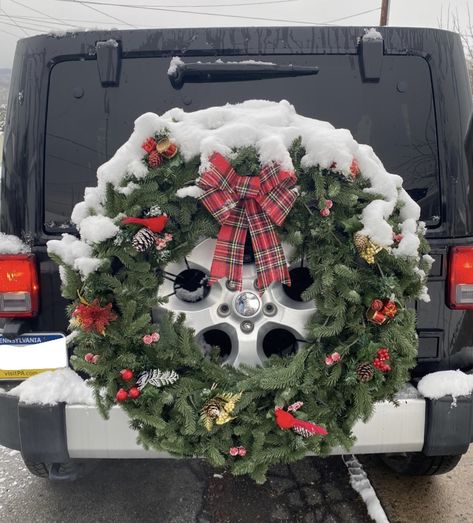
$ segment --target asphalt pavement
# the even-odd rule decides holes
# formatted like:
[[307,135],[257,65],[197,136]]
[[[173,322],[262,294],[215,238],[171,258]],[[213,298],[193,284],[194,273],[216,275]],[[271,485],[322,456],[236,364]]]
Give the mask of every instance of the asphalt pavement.
[[199,460],[104,460],[96,462],[96,468],[84,478],[72,483],[54,483],[30,475],[24,466],[19,453],[0,447],[0,522],[5,523],[121,522],[184,523],[250,523],[257,522],[326,523],[369,522],[366,507],[357,493],[350,487],[347,469],[340,457],[308,458],[289,466],[279,466],[272,469],[265,485],[257,485],[249,478],[221,474]]

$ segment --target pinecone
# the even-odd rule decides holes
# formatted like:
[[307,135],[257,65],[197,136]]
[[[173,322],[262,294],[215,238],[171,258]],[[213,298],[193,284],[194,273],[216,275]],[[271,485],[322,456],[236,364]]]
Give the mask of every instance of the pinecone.
[[305,438],[311,437],[315,434],[302,427],[293,427],[293,431],[299,435]]
[[211,399],[205,403],[202,409],[202,415],[213,420],[218,418],[220,416],[222,408],[222,402],[216,399]]
[[150,168],[155,168],[160,166],[162,162],[162,158],[158,151],[154,150],[149,153],[148,158],[148,164]]
[[155,236],[153,232],[149,229],[145,227],[139,230],[134,236],[132,240],[132,246],[139,252],[143,252],[150,248],[155,242]]
[[354,239],[354,243],[358,251],[363,251],[368,245],[368,238],[358,232],[358,233],[355,234]]
[[370,381],[373,377],[374,373],[374,368],[372,364],[368,362],[362,362],[357,366],[356,370],[358,378],[361,382],[366,382]]

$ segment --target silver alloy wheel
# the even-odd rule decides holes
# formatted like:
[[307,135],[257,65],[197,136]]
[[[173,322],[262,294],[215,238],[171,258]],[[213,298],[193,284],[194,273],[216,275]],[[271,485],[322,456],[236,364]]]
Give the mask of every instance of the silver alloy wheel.
[[[305,326],[315,309],[313,302],[302,302],[291,299],[279,283],[274,284],[261,295],[255,287],[257,273],[254,263],[244,264],[242,291],[236,291],[232,285],[223,279],[213,285],[207,295],[198,291],[197,296],[199,301],[185,301],[176,294],[172,275],[177,275],[190,268],[199,270],[209,275],[216,239],[207,239],[196,246],[187,258],[181,262],[169,264],[164,271],[169,276],[160,287],[159,296],[168,296],[168,301],[164,308],[177,313],[185,313],[187,326],[193,329],[199,339],[207,331],[217,329],[227,334],[231,342],[231,351],[225,363],[237,366],[243,363],[252,366],[260,365],[266,358],[263,348],[263,341],[266,335],[276,329],[282,329],[294,335],[298,349],[307,337]],[[290,259],[291,247],[283,244],[286,259]]]

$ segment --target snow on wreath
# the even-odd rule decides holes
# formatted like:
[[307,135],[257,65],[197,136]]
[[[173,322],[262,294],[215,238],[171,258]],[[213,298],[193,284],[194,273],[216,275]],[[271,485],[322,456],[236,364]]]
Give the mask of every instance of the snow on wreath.
[[[214,107],[188,114],[177,107],[160,116],[148,113],[138,118],[131,138],[97,172],[97,187],[85,189],[84,201],[76,205],[71,216],[80,233],[80,239],[67,235],[48,244],[49,255],[60,264],[63,295],[73,301],[68,310],[75,332],[72,367],[90,375],[89,384],[95,388],[98,405],[104,416],[116,402],[127,412],[142,445],[180,456],[199,456],[236,474],[248,474],[262,483],[269,466],[299,460],[309,452],[324,455],[338,444],[349,449],[353,442],[352,428],[357,419],[368,420],[377,401],[389,400],[409,378],[409,369],[414,366],[417,348],[414,311],[405,307],[408,299],[428,299],[425,282],[431,263],[418,208],[402,187],[402,178],[387,172],[371,148],[357,143],[348,131],[297,114],[289,103],[252,100],[240,104]],[[196,283],[200,293],[190,298],[204,299],[226,280],[235,292],[242,288],[242,252],[248,234],[255,254],[260,296],[278,284],[291,285],[288,263],[299,259],[309,271],[313,283],[303,292],[303,299],[314,304],[314,312],[305,326],[306,340],[293,356],[267,358],[261,367],[221,365],[217,346],[204,351],[183,315],[174,315],[165,309],[166,297],[159,295],[168,264],[182,260],[205,238],[217,238],[210,272]],[[291,245],[293,256],[288,261],[281,245]]]

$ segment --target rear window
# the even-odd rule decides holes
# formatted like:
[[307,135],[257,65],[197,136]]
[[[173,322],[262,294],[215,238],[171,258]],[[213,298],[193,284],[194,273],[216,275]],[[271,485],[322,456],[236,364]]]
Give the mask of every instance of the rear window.
[[[335,126],[349,129],[358,142],[371,145],[388,170],[403,176],[406,189],[421,206],[423,219],[431,226],[438,225],[440,212],[437,138],[430,73],[426,60],[416,56],[384,56],[380,82],[362,82],[357,55],[314,55],[266,56],[250,58],[282,64],[316,65],[321,69],[316,76],[194,84],[186,84],[179,91],[172,87],[167,76],[170,58],[123,58],[119,87],[102,88],[95,60],[59,62],[51,71],[49,92],[45,154],[45,185],[44,200],[45,230],[50,233],[70,229],[69,217],[74,204],[82,200],[85,186],[95,185],[96,168],[112,156],[117,148],[128,138],[133,129],[133,122],[141,114],[149,111],[160,113],[177,106],[189,111],[255,98],[276,101],[285,99],[292,103],[299,114],[328,121]],[[198,60],[214,61],[216,56]]]

